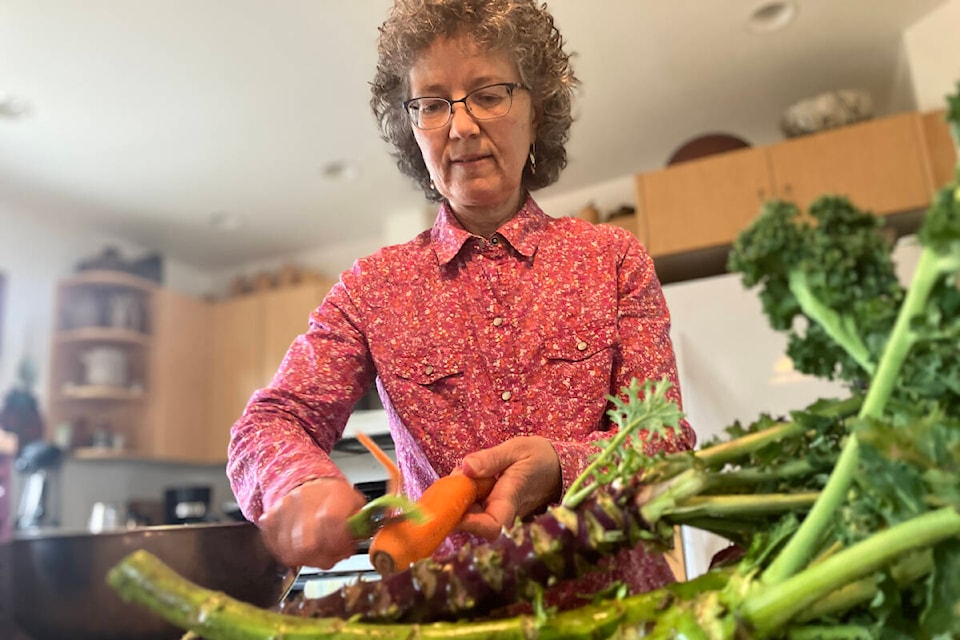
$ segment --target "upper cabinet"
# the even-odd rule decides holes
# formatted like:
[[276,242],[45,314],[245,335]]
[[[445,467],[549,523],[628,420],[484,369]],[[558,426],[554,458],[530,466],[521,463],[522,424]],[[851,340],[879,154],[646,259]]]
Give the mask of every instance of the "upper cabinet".
[[934,187],[938,189],[944,187],[954,179],[957,165],[957,150],[953,139],[950,133],[944,109],[923,114],[922,119],[922,129],[930,163],[930,169]]
[[793,201],[803,209],[823,194],[846,195],[858,206],[882,215],[920,210],[929,205],[935,187],[951,179],[955,158],[942,112],[938,115],[910,113],[876,119],[768,146],[730,152],[680,164],[636,176],[637,225],[651,255],[658,258],[729,245],[760,210],[762,201],[777,198]]
[[207,458],[214,461],[225,460],[231,426],[240,416],[254,391],[268,385],[294,339],[309,329],[309,314],[320,305],[333,282],[318,280],[244,295],[212,303],[212,321],[213,331],[211,365],[210,419]]
[[930,204],[932,189],[919,114],[909,113],[869,121],[775,144],[767,148],[770,160],[777,197],[794,202],[803,210],[819,197],[828,194],[845,195],[860,208],[882,215],[920,209]]
[[216,445],[210,435],[210,397],[213,386],[209,365],[212,357],[212,309],[209,302],[162,287],[154,293],[154,347],[150,361],[150,378],[152,383],[148,405],[148,414],[139,439],[139,454],[149,458],[193,462],[205,462],[210,460],[211,452]]
[[714,246],[735,235],[757,212],[763,200],[771,197],[773,191],[769,163],[764,149],[745,149],[679,164],[669,168],[640,175],[636,179],[638,207],[637,227],[641,230],[637,237],[645,238],[648,251],[654,256],[667,255]]

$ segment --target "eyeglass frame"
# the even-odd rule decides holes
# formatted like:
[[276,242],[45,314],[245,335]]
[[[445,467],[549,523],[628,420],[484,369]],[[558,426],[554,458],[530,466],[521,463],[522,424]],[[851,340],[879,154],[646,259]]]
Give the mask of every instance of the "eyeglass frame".
[[[494,83],[473,89],[465,94],[463,98],[456,100],[452,100],[438,96],[420,96],[408,99],[402,102],[402,108],[407,114],[412,124],[422,130],[435,130],[445,127],[452,121],[454,112],[454,105],[462,103],[470,116],[477,120],[485,121],[497,119],[506,116],[511,110],[515,90],[520,89],[530,91],[529,87],[520,82],[504,82],[500,83]],[[470,96],[482,90],[502,86],[508,89],[508,96],[510,103],[506,111],[502,114],[490,117],[482,117],[473,113],[467,101]],[[421,127],[409,109],[409,105],[415,101],[425,99],[441,100],[447,103],[449,107],[446,121],[442,124],[432,127]]]

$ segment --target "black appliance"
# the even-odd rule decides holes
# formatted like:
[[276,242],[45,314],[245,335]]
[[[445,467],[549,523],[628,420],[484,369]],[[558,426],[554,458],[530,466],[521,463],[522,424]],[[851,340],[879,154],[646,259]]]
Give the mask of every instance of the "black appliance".
[[15,463],[17,471],[23,476],[21,493],[18,504],[16,527],[21,530],[45,527],[57,527],[60,523],[60,468],[63,456],[61,449],[49,443],[41,441],[34,441],[24,445]]
[[207,486],[189,486],[185,487],[172,487],[165,490],[164,510],[165,522],[169,524],[191,524],[209,522],[214,519],[211,513],[211,488]]

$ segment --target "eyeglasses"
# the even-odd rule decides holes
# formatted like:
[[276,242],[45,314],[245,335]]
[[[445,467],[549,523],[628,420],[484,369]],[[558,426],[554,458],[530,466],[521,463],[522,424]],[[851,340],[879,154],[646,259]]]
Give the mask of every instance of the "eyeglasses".
[[463,103],[469,114],[477,120],[488,120],[505,116],[511,109],[514,91],[527,88],[520,83],[498,83],[474,89],[459,100],[450,100],[439,97],[421,97],[403,101],[402,106],[407,112],[413,124],[421,129],[427,130],[443,127],[452,120],[454,104]]

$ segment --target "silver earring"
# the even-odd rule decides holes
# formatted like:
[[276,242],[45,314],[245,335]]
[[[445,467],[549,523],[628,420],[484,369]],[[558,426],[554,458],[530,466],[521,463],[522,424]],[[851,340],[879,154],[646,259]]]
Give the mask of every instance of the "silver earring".
[[535,145],[532,145],[528,158],[530,166],[530,171],[531,175],[535,175],[536,171]]
[[431,178],[429,182],[429,186],[430,190],[435,191],[436,191],[436,187],[434,182],[432,178]]

